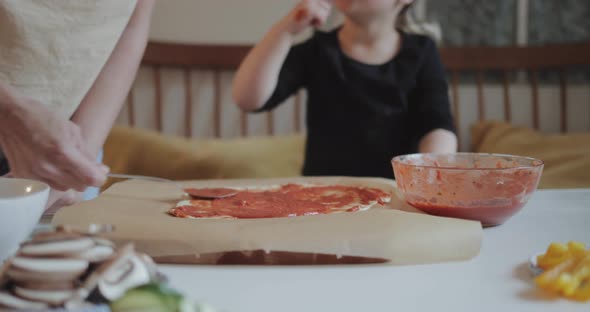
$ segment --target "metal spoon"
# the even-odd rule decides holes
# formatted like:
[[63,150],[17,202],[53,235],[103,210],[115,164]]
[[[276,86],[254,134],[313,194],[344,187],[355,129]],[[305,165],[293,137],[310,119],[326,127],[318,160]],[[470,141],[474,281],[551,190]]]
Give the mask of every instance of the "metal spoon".
[[229,188],[187,188],[183,186],[177,182],[173,180],[163,178],[147,176],[137,175],[123,174],[109,173],[108,177],[120,179],[129,179],[144,180],[158,182],[171,183],[183,192],[183,194],[191,197],[197,199],[209,199],[209,200],[226,198],[234,196],[238,193],[238,190],[233,189]]

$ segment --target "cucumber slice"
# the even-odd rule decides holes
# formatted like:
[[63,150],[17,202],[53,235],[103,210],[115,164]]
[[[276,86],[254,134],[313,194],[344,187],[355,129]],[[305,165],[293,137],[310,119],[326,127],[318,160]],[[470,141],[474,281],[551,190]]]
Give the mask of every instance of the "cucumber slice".
[[111,310],[114,312],[133,312],[137,311],[166,312],[178,311],[178,304],[181,297],[164,290],[158,285],[149,284],[128,291],[119,299],[111,303]]
[[111,303],[110,305],[112,312],[198,312],[202,311],[215,312],[209,309],[198,308],[189,301],[184,298],[181,294],[163,284],[149,284],[128,291],[123,297]]

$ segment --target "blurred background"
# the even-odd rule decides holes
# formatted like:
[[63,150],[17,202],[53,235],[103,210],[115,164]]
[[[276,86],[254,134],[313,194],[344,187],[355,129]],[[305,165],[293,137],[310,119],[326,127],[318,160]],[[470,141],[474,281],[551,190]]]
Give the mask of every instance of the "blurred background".
[[[152,22],[151,43],[131,93],[105,148],[105,162],[116,172],[161,176],[175,179],[272,177],[300,175],[305,137],[305,92],[301,91],[272,112],[264,114],[244,114],[233,104],[231,86],[236,67],[249,48],[261,39],[268,29],[296,4],[295,0],[175,0],[158,2]],[[430,31],[437,33],[442,56],[448,71],[449,90],[461,151],[489,152],[525,155],[543,159],[546,164],[542,187],[590,187],[590,92],[590,0],[417,0],[413,9],[414,19]],[[340,22],[339,14],[333,14],[324,28],[331,29]]]
[[[459,46],[470,45],[491,45],[496,46],[518,44],[533,44],[556,43],[590,40],[590,0],[496,0],[492,1],[472,0],[419,0],[415,3],[414,14],[417,20],[440,24],[442,31],[443,44]],[[250,0],[246,1],[234,0],[175,0],[173,1],[158,1],[152,26],[152,39],[179,42],[201,43],[248,44],[255,43],[276,20],[287,12],[298,1],[292,0]]]

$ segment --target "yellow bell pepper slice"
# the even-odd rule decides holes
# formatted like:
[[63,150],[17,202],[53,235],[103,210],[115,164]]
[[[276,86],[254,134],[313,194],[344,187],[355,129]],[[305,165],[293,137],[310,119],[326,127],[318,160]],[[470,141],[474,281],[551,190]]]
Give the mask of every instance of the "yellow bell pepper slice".
[[575,258],[568,258],[568,259],[559,264],[551,269],[546,271],[535,278],[535,283],[540,287],[544,289],[552,291],[555,290],[554,284],[562,273],[567,272],[573,268],[576,264]]
[[551,243],[547,249],[546,253],[537,257],[537,266],[544,270],[548,270],[552,268],[560,263],[564,261],[571,256],[568,245],[560,243]]
[[548,256],[558,256],[566,254],[569,250],[568,245],[561,243],[551,243],[546,252],[547,257]]
[[574,295],[583,282],[589,278],[590,278],[590,255],[589,255],[579,259],[578,260],[575,267],[571,271],[571,282],[564,289],[563,293],[568,297]]
[[577,301],[582,301],[582,302],[586,301],[590,301],[590,279],[585,279],[582,283],[570,298]]
[[572,241],[570,241],[567,246],[568,248],[569,253],[570,253],[574,256],[578,257],[583,256],[588,252],[584,243],[580,242]]
[[546,253],[537,257],[537,265],[546,271],[534,279],[539,288],[564,296],[570,299],[580,301],[586,301],[590,300],[590,252],[582,242],[571,241],[566,244],[558,243],[552,243],[547,249]]

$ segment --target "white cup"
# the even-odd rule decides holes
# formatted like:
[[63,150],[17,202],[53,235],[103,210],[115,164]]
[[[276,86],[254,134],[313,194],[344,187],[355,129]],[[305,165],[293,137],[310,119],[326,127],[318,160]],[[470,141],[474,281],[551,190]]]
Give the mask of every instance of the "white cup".
[[44,211],[48,198],[50,189],[48,185],[34,180],[6,178],[0,178],[0,264],[17,251],[21,243],[28,238],[38,223]]

